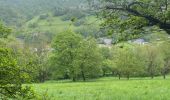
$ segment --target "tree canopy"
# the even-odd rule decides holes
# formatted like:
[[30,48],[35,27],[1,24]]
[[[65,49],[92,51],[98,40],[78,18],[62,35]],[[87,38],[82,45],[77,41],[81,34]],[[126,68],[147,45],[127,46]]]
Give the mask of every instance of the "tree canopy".
[[169,34],[170,34],[170,4],[169,0],[127,0],[104,0],[106,7],[105,5],[105,9],[103,9],[103,18],[105,19],[105,23],[102,25],[109,30],[110,34],[112,34],[115,32],[119,33],[123,36],[126,37],[126,40],[130,38],[136,38],[138,34],[139,35],[145,31],[144,27],[153,26],[157,26],[161,29],[165,31]]

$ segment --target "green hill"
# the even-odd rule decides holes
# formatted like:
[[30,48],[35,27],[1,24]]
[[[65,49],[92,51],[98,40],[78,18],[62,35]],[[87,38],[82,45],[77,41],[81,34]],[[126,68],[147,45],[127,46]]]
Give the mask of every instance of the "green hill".
[[[50,14],[48,14],[48,17],[44,19],[40,19],[40,16],[37,16],[32,19],[29,21],[25,23],[21,29],[22,29],[23,33],[29,33],[40,32],[44,33],[45,32],[49,32],[55,34],[69,29],[74,31],[78,31],[82,29],[83,30],[85,28],[93,28],[93,30],[98,31],[99,31],[99,25],[101,21],[97,21],[99,20],[94,16],[87,16],[80,19],[75,19],[72,23],[71,19],[69,20],[62,20],[63,16],[55,17]],[[87,31],[89,31],[88,29]]]

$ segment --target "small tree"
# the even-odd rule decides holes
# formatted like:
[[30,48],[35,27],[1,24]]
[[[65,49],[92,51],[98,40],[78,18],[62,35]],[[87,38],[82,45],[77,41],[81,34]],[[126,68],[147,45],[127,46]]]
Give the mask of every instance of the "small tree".
[[130,77],[130,75],[134,75],[136,73],[140,73],[138,72],[142,71],[143,66],[143,62],[141,61],[140,60],[139,56],[137,55],[135,47],[125,47],[121,48],[118,48],[117,50],[116,57],[115,61],[117,66],[117,70],[119,73],[119,77],[120,79],[120,74],[126,75],[127,79],[131,78]]
[[34,92],[32,91],[30,87],[22,87],[23,81],[24,80],[26,79],[24,75],[21,71],[20,68],[17,63],[17,59],[15,59],[14,54],[12,51],[12,50],[7,49],[3,48],[0,48],[0,90],[1,92],[0,97],[1,95],[0,99],[11,98],[17,98],[19,96],[26,99],[26,98],[29,99],[35,98]]
[[160,52],[158,47],[153,45],[154,44],[145,46],[145,50],[146,64],[146,69],[151,78],[153,79],[155,75],[159,75],[160,73],[160,71],[163,66],[163,60]]
[[102,66],[103,76],[107,75],[105,74],[109,72],[111,73],[112,71],[112,63],[113,55],[111,51],[112,50],[106,47],[102,47],[100,50],[101,52],[103,61],[102,62]]
[[21,89],[20,72],[18,71],[20,71],[18,66],[17,65],[15,60],[12,56],[11,51],[7,50],[9,49],[4,49],[0,48],[0,84],[1,82],[0,86],[1,84],[0,88],[2,95],[9,96],[14,96],[18,90],[19,91]]
[[166,74],[168,74],[170,70],[170,46],[169,42],[166,42],[159,47],[161,47],[162,55],[163,53],[164,66],[162,68],[162,74],[165,80],[166,76]]
[[[25,76],[22,72],[20,67],[17,61],[17,56],[14,51],[13,49],[9,49],[3,45],[0,45],[0,99],[5,99],[5,100],[9,98],[17,98],[19,96],[23,98],[24,99],[31,99],[35,97],[34,93],[31,89],[30,87],[22,87],[23,81],[24,80],[26,80]],[[0,25],[0,38],[5,38],[10,34],[11,30],[1,24]]]

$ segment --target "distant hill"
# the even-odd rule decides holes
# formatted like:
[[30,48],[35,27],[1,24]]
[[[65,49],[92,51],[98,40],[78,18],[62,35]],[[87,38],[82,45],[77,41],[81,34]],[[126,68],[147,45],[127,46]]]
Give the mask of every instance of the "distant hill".
[[56,9],[57,8],[75,8],[79,6],[80,4],[87,5],[87,4],[86,0],[0,0],[0,19],[2,19],[5,23],[9,25],[13,25],[17,24],[19,26],[24,22],[31,19],[35,16],[39,15],[43,13],[50,12]]
[[[101,31],[100,30],[100,26],[101,21],[100,21],[94,16],[85,16],[81,18],[75,18],[75,20],[74,21],[63,19],[65,16],[66,15],[60,16],[54,16],[53,14],[49,13],[48,14],[44,14],[37,16],[36,16],[30,20],[25,23],[20,29],[18,33],[17,35],[16,33],[16,37],[22,39],[29,41],[33,39],[31,38],[38,35],[39,38],[41,38],[41,37],[46,40],[43,40],[50,43],[52,39],[55,35],[56,34],[62,32],[66,30],[71,30],[84,36],[85,37],[89,36],[96,37],[96,38],[102,35]],[[43,16],[47,16],[43,18],[40,17]]]

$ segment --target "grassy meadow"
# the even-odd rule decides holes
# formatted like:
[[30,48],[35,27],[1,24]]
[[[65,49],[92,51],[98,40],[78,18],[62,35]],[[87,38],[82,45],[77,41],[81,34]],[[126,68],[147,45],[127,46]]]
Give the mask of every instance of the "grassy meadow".
[[139,78],[133,78],[129,80],[123,79],[119,80],[116,78],[110,77],[108,78],[102,78],[85,82],[76,82],[74,83],[68,80],[64,81],[48,81],[42,84],[34,84],[32,85],[36,92],[40,94],[45,97],[48,96],[48,99],[55,100],[169,100],[170,94],[170,77],[169,77],[165,80],[162,79],[162,77],[158,77],[152,80],[149,78],[143,78],[137,79]]
[[[85,23],[79,26],[75,26],[72,24],[74,23],[69,20],[64,21],[60,19],[63,17],[62,16],[58,17],[53,17],[50,13],[49,16],[47,19],[43,19],[41,20],[40,21],[39,16],[34,17],[34,18],[26,23],[25,23],[24,27],[23,27],[26,32],[35,32],[39,31],[41,32],[45,32],[49,31],[47,32],[58,33],[63,32],[63,30],[67,30],[70,29],[75,31],[75,30],[84,28],[85,27],[92,27],[92,25],[95,25],[95,27],[99,28],[99,26],[100,20],[99,22],[95,16],[88,16],[84,18],[86,21]],[[32,23],[36,24],[36,27],[33,28],[29,27],[29,24],[34,24]],[[76,21],[78,21],[77,19]]]

